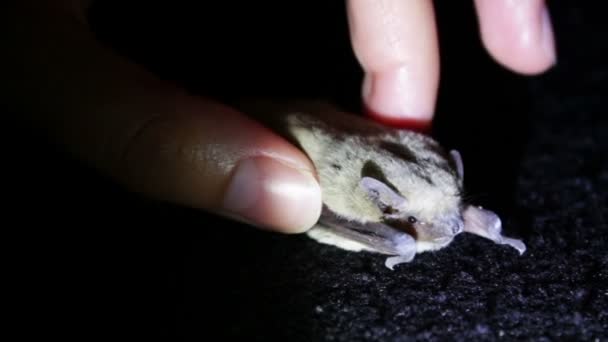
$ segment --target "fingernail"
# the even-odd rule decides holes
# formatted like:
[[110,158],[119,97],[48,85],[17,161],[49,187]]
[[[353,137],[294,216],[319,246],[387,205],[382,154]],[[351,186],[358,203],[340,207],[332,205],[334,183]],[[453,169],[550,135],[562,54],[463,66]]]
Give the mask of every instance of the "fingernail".
[[545,5],[542,11],[541,16],[541,46],[544,52],[551,60],[555,65],[556,59],[556,54],[555,47],[554,34],[552,26],[550,14],[548,9],[546,5]]
[[257,226],[288,233],[296,233],[304,231],[312,227],[319,218],[321,210],[321,191],[318,183],[311,172],[307,170],[296,169],[269,157],[254,157],[240,161],[234,172],[224,197],[223,206],[228,215]]
[[407,67],[403,66],[392,70],[388,70],[380,73],[367,74],[364,80],[362,90],[362,95],[368,107],[374,112],[379,114],[386,119],[401,119],[425,121],[429,121],[432,117],[434,109],[434,95],[436,90],[428,78],[423,77],[416,72]]

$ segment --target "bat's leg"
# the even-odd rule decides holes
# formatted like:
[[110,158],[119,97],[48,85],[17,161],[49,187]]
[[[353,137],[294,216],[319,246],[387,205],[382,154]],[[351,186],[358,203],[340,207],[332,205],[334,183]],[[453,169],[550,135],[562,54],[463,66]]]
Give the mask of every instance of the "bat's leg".
[[391,270],[394,270],[394,266],[403,263],[407,263],[411,262],[414,258],[416,254],[416,242],[414,238],[409,235],[405,234],[398,237],[395,242],[396,247],[398,254],[397,256],[389,257],[385,260],[385,266]]
[[[393,255],[396,257],[390,257],[386,260],[385,265],[392,270],[395,265],[402,263],[409,262],[414,259],[416,252],[416,242],[414,238],[405,232],[399,231],[382,223],[374,222],[362,223],[346,220],[339,217],[326,208],[324,208],[319,224],[319,228],[323,230],[325,235],[332,234],[344,240],[339,243],[331,243],[336,239],[324,239],[327,244],[327,240],[332,244],[345,249],[351,249],[345,241],[351,241],[356,243],[368,250],[384,254]],[[316,233],[311,236],[322,242],[318,237],[322,235]]]
[[468,232],[488,239],[494,241],[495,243],[508,245],[516,249],[521,255],[525,252],[526,248],[525,244],[520,240],[507,237],[501,235],[502,226],[500,218],[493,212],[479,207],[469,206],[463,211],[464,225],[464,232]]

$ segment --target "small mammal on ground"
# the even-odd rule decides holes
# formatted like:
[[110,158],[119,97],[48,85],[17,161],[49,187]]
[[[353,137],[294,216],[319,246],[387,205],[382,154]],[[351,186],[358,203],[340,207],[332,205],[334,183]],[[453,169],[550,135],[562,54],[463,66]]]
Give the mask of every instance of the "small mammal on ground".
[[417,253],[439,250],[450,244],[455,236],[463,232],[471,233],[514,248],[522,255],[527,248],[522,241],[501,235],[502,227],[500,218],[492,211],[464,202],[462,197],[464,169],[460,153],[454,150],[447,152],[431,137],[411,130],[388,127],[362,117],[333,110],[325,110],[322,105],[306,110],[282,110],[272,125],[303,150],[315,165],[322,192],[323,210],[318,223],[307,232],[308,236],[319,242],[354,252],[367,251],[388,255],[385,264],[391,270],[398,264],[411,262]]

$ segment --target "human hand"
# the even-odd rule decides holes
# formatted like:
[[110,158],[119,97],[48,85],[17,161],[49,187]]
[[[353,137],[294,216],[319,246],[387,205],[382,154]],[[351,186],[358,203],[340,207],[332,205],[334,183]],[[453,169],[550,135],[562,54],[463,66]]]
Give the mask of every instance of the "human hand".
[[[305,231],[317,221],[321,210],[321,192],[314,175],[314,167],[304,154],[279,136],[235,109],[206,98],[189,96],[178,87],[161,81],[149,72],[100,45],[89,31],[84,12],[89,1],[67,0],[23,1],[14,1],[4,15],[15,28],[7,39],[3,66],[5,81],[12,86],[4,95],[5,102],[25,113],[32,124],[44,128],[54,140],[63,144],[68,151],[112,177],[132,190],[157,199],[202,209],[272,230],[290,233]],[[371,110],[386,118],[415,118],[431,120],[438,74],[436,46],[430,1],[399,2],[386,0],[373,2],[390,6],[388,11],[366,8],[371,2],[358,0],[348,2],[354,49],[367,73],[364,97]],[[500,29],[486,29],[484,39],[501,61],[519,71],[533,73],[549,66],[552,60],[541,53],[542,49],[529,38],[522,43],[521,35],[532,31],[530,22],[520,18],[531,13],[519,9],[519,23],[528,29],[511,28],[517,21],[504,19],[505,24],[485,24],[510,28],[513,39],[493,44]],[[497,6],[492,2],[483,13],[495,13]],[[517,53],[509,54],[509,44],[519,46]]]
[[[429,123],[433,117],[439,79],[439,52],[432,0],[349,0],[347,4],[352,43],[355,53],[365,72],[362,94],[370,113],[382,121],[393,123],[416,123],[423,126]],[[554,64],[556,59],[552,26],[544,0],[475,0],[482,41],[488,52],[496,61],[513,71],[530,75],[544,72]]]
[[85,19],[86,1],[66,0],[15,0],[4,13],[4,22],[12,25],[5,43],[2,71],[9,92],[3,92],[1,103],[9,103],[16,111],[26,114],[30,123],[41,128],[68,151],[111,177],[131,190],[152,198],[206,210],[272,230],[283,232],[300,232],[311,227],[319,217],[321,208],[321,192],[310,161],[301,151],[270,130],[235,109],[206,98],[191,96],[178,87],[162,81],[138,65],[127,60],[98,43],[90,32]]

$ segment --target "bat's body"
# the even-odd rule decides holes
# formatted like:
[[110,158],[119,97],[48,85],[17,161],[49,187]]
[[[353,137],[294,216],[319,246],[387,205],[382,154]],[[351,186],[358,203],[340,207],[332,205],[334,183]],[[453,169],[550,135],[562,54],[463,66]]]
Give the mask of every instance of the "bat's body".
[[490,211],[466,204],[462,202],[463,170],[462,161],[458,152],[454,151],[447,152],[435,141],[426,135],[403,129],[390,128],[354,115],[334,113],[325,118],[301,112],[287,112],[282,118],[282,131],[303,149],[315,166],[322,191],[323,203],[323,212],[316,226],[309,231],[308,235],[319,242],[336,246],[351,251],[369,251],[390,255],[385,265],[392,269],[396,264],[412,261],[416,253],[436,250],[447,246],[456,235],[464,231],[479,235],[499,243],[511,245],[521,253],[525,252],[525,245],[521,241],[501,236],[501,220]]

